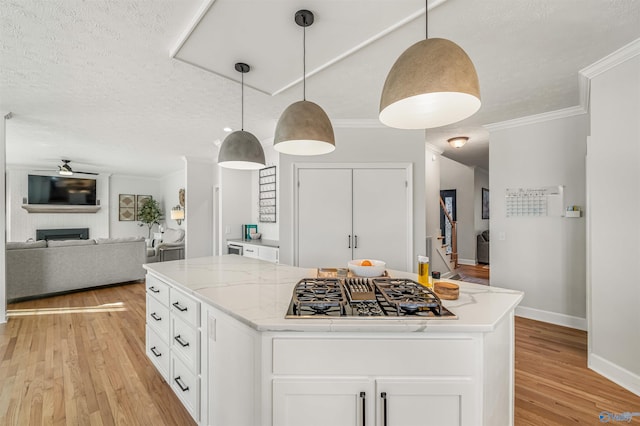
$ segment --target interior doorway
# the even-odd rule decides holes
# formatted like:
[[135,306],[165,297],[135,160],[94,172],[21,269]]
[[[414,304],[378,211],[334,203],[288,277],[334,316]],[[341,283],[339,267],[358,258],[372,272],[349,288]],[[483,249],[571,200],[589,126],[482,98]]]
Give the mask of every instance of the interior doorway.
[[[457,221],[456,214],[456,189],[440,190],[440,196],[444,203],[446,209],[453,221]],[[450,222],[446,219],[445,214],[442,208],[440,208],[440,227],[441,235],[444,237],[443,244],[447,246],[446,251],[448,255],[451,252],[452,240],[452,227]]]

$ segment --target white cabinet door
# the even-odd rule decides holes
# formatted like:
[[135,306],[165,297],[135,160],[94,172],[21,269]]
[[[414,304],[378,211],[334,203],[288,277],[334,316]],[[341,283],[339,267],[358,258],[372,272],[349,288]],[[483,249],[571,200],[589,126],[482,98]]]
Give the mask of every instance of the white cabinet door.
[[352,236],[352,214],[351,169],[299,169],[298,174],[298,267],[346,267],[347,262],[352,259],[352,252],[350,240]]
[[267,247],[259,247],[258,254],[259,252],[259,257],[261,260],[270,261],[268,262],[278,263],[279,248]]
[[409,243],[410,239],[408,221],[410,216],[408,211],[407,176],[406,169],[353,169],[353,224],[354,244],[353,259],[360,259],[366,258],[386,261],[388,268],[400,270],[411,270],[408,257]]
[[376,426],[392,425],[415,426],[422,426],[428,424],[443,426],[469,426],[477,424],[480,414],[475,408],[475,402],[473,398],[473,381],[467,380],[416,379],[378,379],[376,383],[376,396],[378,400],[377,419]]
[[371,381],[364,379],[356,379],[352,380],[335,378],[325,379],[273,379],[273,425],[284,426],[362,426],[368,424],[373,425],[374,403],[372,391],[373,387]]

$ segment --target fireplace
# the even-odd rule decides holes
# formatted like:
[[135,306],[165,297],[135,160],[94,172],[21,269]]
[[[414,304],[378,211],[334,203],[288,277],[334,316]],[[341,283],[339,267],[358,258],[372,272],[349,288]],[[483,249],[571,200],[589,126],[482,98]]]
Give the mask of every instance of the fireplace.
[[89,228],[65,228],[61,229],[40,229],[36,230],[36,240],[64,240],[85,239],[89,239]]

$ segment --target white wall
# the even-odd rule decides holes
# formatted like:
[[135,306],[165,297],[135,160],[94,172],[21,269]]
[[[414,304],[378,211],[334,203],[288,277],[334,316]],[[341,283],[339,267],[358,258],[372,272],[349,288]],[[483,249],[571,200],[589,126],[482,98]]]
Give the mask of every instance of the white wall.
[[[413,223],[414,239],[414,254],[424,253],[426,241],[425,220],[425,162],[425,140],[424,131],[420,130],[413,131],[382,128],[368,128],[364,129],[348,128],[335,128],[336,150],[332,153],[326,155],[305,157],[298,156],[280,155],[279,188],[280,198],[279,215],[280,231],[280,262],[286,264],[293,264],[293,175],[293,164],[306,162],[317,163],[325,162],[330,163],[346,163],[401,162],[413,163],[414,179],[413,183],[414,199]],[[327,208],[331,205],[319,202],[319,208]]]
[[[443,273],[449,270],[445,262],[438,253],[436,248],[440,241],[436,238],[441,235],[440,224],[440,206],[439,202],[440,196],[440,167],[443,153],[429,144],[425,144],[425,168],[424,183],[425,187],[423,204],[425,209],[425,216],[426,236],[431,237],[432,243],[432,248],[430,262],[431,271],[437,271]],[[422,251],[416,254],[422,254]]]
[[214,181],[214,165],[212,161],[208,161],[197,158],[185,158],[186,185],[185,226],[186,231],[185,258],[193,258],[213,255],[214,224],[213,207]]
[[220,187],[220,207],[222,240],[221,245],[222,253],[226,254],[226,240],[242,238],[242,233],[241,229],[243,224],[248,224],[255,223],[252,213],[254,207],[252,200],[252,182],[256,180],[257,176],[256,172],[241,170],[237,170],[218,167]]
[[[161,185],[161,181],[158,179],[134,176],[116,175],[112,175],[110,178],[109,214],[110,218],[109,236],[112,238],[118,238],[134,236],[142,236],[148,239],[148,226],[139,226],[140,221],[119,221],[119,194],[150,195],[159,202],[162,209],[163,195]],[[158,232],[158,227],[153,225],[151,238],[154,232]],[[166,217],[167,211],[163,209],[163,211]]]
[[[558,185],[564,185],[564,204],[585,206],[585,167],[586,141],[589,123],[587,114],[568,117],[491,132],[490,169],[491,285],[524,291],[525,297],[516,314],[579,328],[586,329],[586,267],[585,256],[586,234],[584,218],[571,219],[558,216],[540,217],[506,217],[505,192],[507,188],[533,188]],[[611,272],[621,264],[617,261],[615,267],[611,264],[606,265]]]
[[637,217],[640,206],[640,54],[591,78],[591,130],[587,166],[589,209],[589,258],[590,276],[589,367],[640,395],[640,288],[636,271],[640,256],[640,222]]
[[97,195],[101,208],[97,213],[29,213],[22,208],[23,200],[28,197],[28,174],[35,174],[47,175],[47,173],[35,172],[32,168],[12,167],[7,169],[6,176],[6,187],[7,241],[25,241],[30,238],[36,238],[36,229],[75,228],[89,228],[89,238],[109,238],[109,214],[110,210],[109,175],[96,175]]
[[[0,323],[4,323],[7,321],[6,310],[6,261],[5,250],[6,244],[0,244]],[[0,235],[5,235],[4,242],[8,241],[5,230],[6,230],[6,225],[5,210],[6,200],[5,173],[0,173],[0,192],[2,196],[0,196]],[[0,111],[2,115],[0,118],[0,163],[5,170],[6,168],[6,120],[7,111]]]
[[[475,197],[474,212],[474,220],[475,234],[478,235],[483,231],[489,229],[489,219],[482,219],[482,188],[489,189],[489,173],[483,169],[475,168],[474,171],[474,193]],[[491,205],[490,207],[490,216],[491,214]]]
[[447,190],[452,189],[456,190],[456,210],[457,232],[457,246],[459,263],[466,264],[476,264],[476,258],[475,217],[474,169],[442,156],[440,164],[440,190]]
[[[162,178],[160,183],[161,189],[161,204],[164,215],[163,224],[165,228],[181,229],[185,229],[185,221],[182,221],[180,225],[170,217],[172,207],[179,205],[179,189],[186,189],[186,181],[185,170],[183,169],[169,174]],[[185,192],[185,198],[187,198],[186,190]]]

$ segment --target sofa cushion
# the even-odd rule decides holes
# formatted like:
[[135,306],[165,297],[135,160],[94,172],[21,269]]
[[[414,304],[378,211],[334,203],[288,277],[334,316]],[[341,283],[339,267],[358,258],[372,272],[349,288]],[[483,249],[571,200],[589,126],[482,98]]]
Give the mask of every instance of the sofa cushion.
[[127,242],[132,242],[143,241],[146,239],[143,237],[125,237],[121,238],[99,238],[95,240],[96,244],[111,244]]
[[184,230],[180,229],[167,228],[164,232],[162,238],[162,242],[167,243],[173,243],[182,242],[184,239],[184,234],[185,236]]
[[6,242],[6,249],[10,250],[13,249],[19,249],[42,248],[47,248],[47,241],[43,240],[37,240],[39,241],[17,242]]
[[48,247],[62,247],[75,246],[92,245],[96,244],[94,240],[90,239],[81,239],[77,240],[54,240],[48,241]]

